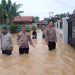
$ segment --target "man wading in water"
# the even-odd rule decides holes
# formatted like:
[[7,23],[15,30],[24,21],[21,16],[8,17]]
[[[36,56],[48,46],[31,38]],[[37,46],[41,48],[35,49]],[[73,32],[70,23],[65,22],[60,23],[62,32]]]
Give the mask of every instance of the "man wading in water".
[[22,54],[27,53],[28,55],[29,51],[29,41],[31,46],[32,45],[34,48],[35,46],[34,47],[32,41],[30,34],[26,31],[26,26],[23,25],[22,28],[22,30],[19,34],[18,32],[17,41],[17,45],[19,45],[19,53]]
[[46,42],[48,46],[49,50],[55,49],[56,47],[56,42],[57,40],[55,28],[53,27],[53,23],[49,21],[48,24],[48,26],[45,31],[45,36]]

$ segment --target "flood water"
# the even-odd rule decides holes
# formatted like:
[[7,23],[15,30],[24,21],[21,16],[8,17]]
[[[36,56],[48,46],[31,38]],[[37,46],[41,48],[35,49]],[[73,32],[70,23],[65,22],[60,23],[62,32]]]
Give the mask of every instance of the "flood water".
[[65,44],[59,39],[57,43],[57,47],[56,50],[48,51],[47,45],[45,43],[43,38],[42,40],[42,33],[39,29],[38,34],[38,38],[37,40],[33,40],[33,42],[35,46],[35,47],[30,46],[30,49],[29,54],[26,54],[20,55],[19,56],[18,47],[16,44],[16,34],[13,34],[13,46],[14,44],[13,54],[11,56],[3,55],[1,53],[1,49],[0,52],[0,75],[75,75],[75,49],[74,49],[71,47]]

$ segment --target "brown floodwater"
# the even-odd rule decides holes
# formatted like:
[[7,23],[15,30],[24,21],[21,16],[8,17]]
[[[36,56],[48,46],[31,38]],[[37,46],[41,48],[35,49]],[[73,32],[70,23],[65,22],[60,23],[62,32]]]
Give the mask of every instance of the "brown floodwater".
[[13,54],[11,56],[3,55],[2,55],[0,50],[0,75],[75,75],[75,49],[74,49],[68,45],[67,45],[62,42],[61,43],[61,39],[58,40],[56,50],[48,51],[48,49],[46,43],[45,43],[43,38],[42,40],[42,33],[39,29],[38,34],[38,38],[37,40],[33,40],[33,42],[35,46],[35,47],[30,46],[30,49],[29,54],[27,54],[19,55],[18,48],[18,46],[16,44],[16,34],[13,34],[13,46],[14,44]]

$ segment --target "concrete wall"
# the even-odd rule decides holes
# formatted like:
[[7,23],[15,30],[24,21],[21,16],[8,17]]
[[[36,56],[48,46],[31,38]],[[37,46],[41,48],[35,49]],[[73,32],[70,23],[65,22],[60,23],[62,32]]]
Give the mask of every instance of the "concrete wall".
[[65,17],[63,18],[62,19],[62,28],[61,30],[60,24],[60,20],[59,20],[55,23],[55,27],[57,32],[57,36],[62,39],[63,42],[67,44],[68,44],[68,24],[67,19],[69,19],[69,17]]

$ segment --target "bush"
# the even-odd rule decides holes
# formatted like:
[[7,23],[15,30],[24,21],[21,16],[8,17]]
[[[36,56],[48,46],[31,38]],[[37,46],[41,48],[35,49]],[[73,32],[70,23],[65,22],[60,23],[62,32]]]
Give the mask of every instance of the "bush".
[[16,31],[16,25],[15,24],[11,24],[10,27],[10,31],[11,33],[15,33]]
[[27,32],[31,32],[31,27],[29,26],[27,26],[26,29]]

